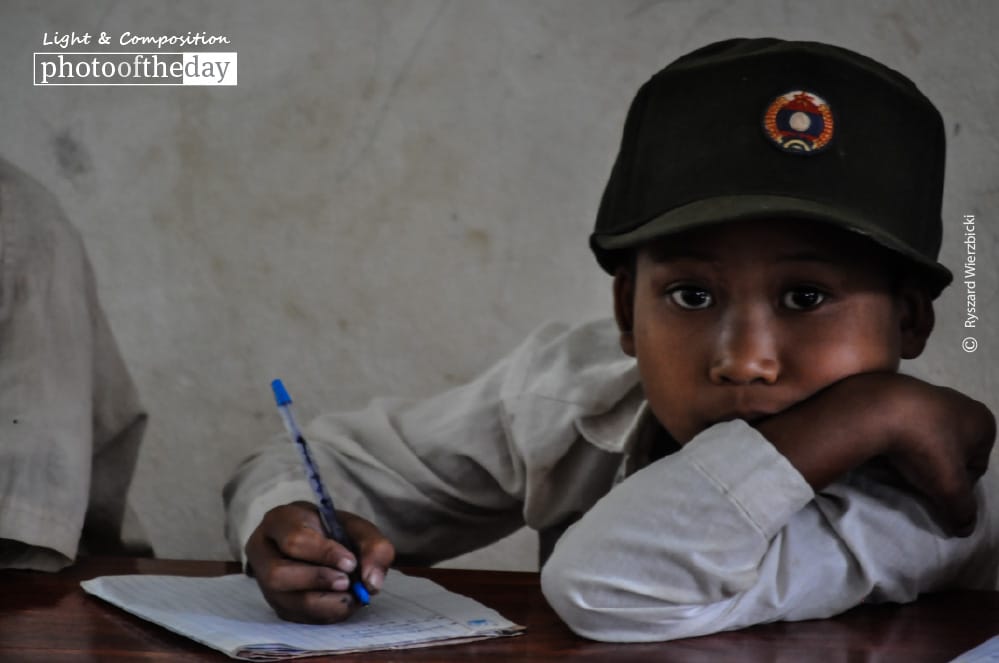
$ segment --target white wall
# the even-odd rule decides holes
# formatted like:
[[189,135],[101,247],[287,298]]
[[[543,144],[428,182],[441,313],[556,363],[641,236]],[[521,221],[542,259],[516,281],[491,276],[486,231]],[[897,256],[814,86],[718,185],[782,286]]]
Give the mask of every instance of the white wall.
[[[943,261],[958,268],[963,258],[961,215],[978,215],[982,320],[977,354],[962,352],[964,294],[953,287],[938,302],[938,330],[918,372],[986,399],[996,410],[996,293],[997,137],[999,49],[994,43],[999,14],[994,3],[882,2],[560,1],[249,2],[196,0],[84,2],[4,2],[0,11],[0,152],[51,187],[82,232],[95,265],[104,304],[152,417],[132,497],[161,557],[225,558],[220,487],[236,462],[281,429],[267,392],[270,378],[282,375],[296,398],[299,416],[362,405],[373,394],[425,395],[470,378],[548,317],[578,321],[609,313],[609,283],[588,254],[586,240],[631,97],[645,79],[676,56],[711,41],[736,35],[818,39],[857,49],[905,72],[939,105],[950,138]],[[189,30],[228,35],[239,56],[239,84],[236,88],[32,87],[30,62],[46,31],[181,34]],[[531,566],[530,536],[468,564]]]

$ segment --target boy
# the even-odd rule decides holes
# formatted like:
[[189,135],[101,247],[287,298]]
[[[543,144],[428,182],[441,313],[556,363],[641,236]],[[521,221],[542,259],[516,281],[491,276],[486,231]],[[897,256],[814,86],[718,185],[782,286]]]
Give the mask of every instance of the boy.
[[286,619],[335,622],[353,612],[345,575],[358,565],[367,587],[377,592],[395,553],[406,562],[431,562],[481,546],[527,523],[542,535],[542,588],[554,608],[578,634],[602,640],[647,641],[691,636],[773,620],[828,617],[863,601],[909,601],[921,592],[948,586],[995,587],[999,526],[994,487],[982,481],[996,428],[987,407],[956,392],[897,374],[900,359],[918,357],[933,326],[932,300],[952,277],[937,261],[945,141],[939,114],[905,77],[853,52],[821,44],[759,39],[716,43],[679,59],[643,85],[628,114],[622,143],[590,241],[600,265],[614,276],[615,320],[573,329],[546,327],[476,381],[421,403],[377,400],[364,412],[320,417],[307,432],[328,474],[358,555],[323,538],[292,448],[278,444],[243,465],[226,489],[230,543],[241,551],[270,603]]

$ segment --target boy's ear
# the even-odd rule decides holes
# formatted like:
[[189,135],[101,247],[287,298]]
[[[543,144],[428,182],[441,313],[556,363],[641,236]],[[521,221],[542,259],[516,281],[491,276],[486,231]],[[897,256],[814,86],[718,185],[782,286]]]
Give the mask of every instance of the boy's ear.
[[900,318],[901,336],[901,359],[913,359],[919,356],[924,350],[927,340],[935,325],[935,316],[931,298],[925,289],[915,284],[907,283],[902,285],[899,291],[899,302],[902,309]]
[[633,270],[628,267],[620,266],[615,272],[613,285],[615,318],[620,332],[620,344],[623,351],[630,356],[635,357],[635,346],[633,332],[634,300],[635,283]]

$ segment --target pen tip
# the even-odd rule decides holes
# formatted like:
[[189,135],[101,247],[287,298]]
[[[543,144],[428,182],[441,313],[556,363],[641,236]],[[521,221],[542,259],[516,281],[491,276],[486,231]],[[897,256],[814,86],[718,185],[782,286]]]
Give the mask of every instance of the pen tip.
[[370,602],[370,595],[364,586],[359,582],[355,582],[352,589],[355,597],[362,606],[368,606]]

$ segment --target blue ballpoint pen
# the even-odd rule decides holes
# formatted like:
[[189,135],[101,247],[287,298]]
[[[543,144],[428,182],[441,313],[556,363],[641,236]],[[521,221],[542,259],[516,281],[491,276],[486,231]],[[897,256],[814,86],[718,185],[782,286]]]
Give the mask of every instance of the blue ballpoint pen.
[[[325,487],[312,457],[308,444],[299,429],[290,408],[292,401],[281,380],[276,378],[271,385],[278,408],[290,437],[300,453],[308,480],[318,502],[318,510],[321,522],[326,535],[349,549],[356,554],[356,549],[346,532],[336,517],[334,504]],[[352,593],[361,605],[369,605],[370,597],[359,576],[357,568],[354,573],[350,574]]]

